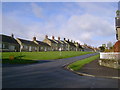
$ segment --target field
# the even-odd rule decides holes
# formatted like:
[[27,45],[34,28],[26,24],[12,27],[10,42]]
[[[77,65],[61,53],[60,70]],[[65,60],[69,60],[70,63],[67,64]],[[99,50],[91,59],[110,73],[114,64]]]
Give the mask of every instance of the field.
[[69,65],[68,64],[68,68],[72,69],[73,70],[77,70],[81,69],[84,65],[90,63],[90,62],[99,58],[99,55],[94,55],[96,56],[91,56],[91,57],[81,60],[75,62]]
[[93,53],[94,52],[87,52],[73,51],[61,51],[63,52],[55,51],[50,51],[48,52],[2,52],[2,57],[0,59],[9,59],[10,56],[14,56],[12,57],[26,60],[44,60],[57,59],[70,58],[68,57],[80,56],[81,55]]

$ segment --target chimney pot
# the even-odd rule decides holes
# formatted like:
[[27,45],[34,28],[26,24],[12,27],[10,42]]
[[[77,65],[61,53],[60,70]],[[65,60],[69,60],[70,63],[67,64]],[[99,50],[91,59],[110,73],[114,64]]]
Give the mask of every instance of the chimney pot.
[[66,38],[63,39],[66,40]]
[[47,39],[48,37],[46,34],[45,38]]
[[14,38],[14,34],[12,32],[11,37]]
[[36,41],[36,37],[33,37],[33,41]]
[[69,42],[69,39],[68,40]]
[[54,40],[54,36],[52,36],[52,40]]
[[58,40],[60,40],[60,37],[58,37]]

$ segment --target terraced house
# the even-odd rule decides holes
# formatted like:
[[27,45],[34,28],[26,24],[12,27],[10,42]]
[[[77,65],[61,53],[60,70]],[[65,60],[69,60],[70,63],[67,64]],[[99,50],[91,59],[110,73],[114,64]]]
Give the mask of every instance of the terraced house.
[[52,39],[49,39],[47,35],[46,35],[44,40],[42,41],[45,43],[46,43],[51,46],[51,50],[54,51],[58,51],[58,43],[55,41],[53,36],[52,35]]
[[81,45],[77,42],[74,41],[74,45],[76,46],[76,51],[82,51],[83,49]]
[[10,36],[4,35],[0,35],[0,51],[5,52],[3,51],[8,52],[9,51],[14,52],[19,51],[20,46],[16,40],[15,39],[13,34]]
[[[63,51],[67,51],[67,43],[65,43],[62,39],[61,41],[59,36],[57,41],[60,43],[59,48],[60,49]],[[65,38],[64,37],[64,39],[65,39]]]
[[35,51],[39,51],[39,46],[32,41],[22,39],[18,38],[16,39],[17,41],[20,45],[20,52],[23,51],[28,51],[26,52],[31,51],[29,52]]
[[[1,38],[3,38],[0,42],[1,47],[0,45],[1,52],[2,51],[21,51],[19,52],[24,51],[28,52],[37,51],[79,51],[83,50],[82,46],[77,42],[74,41],[73,43],[72,39],[70,42],[69,39],[67,41],[64,37],[64,40],[61,40],[59,36],[57,40],[53,37],[55,36],[52,36],[52,39],[49,39],[47,35],[46,35],[44,40],[42,41],[36,40],[36,37],[33,37],[33,40],[29,41],[31,40],[27,40],[18,38],[15,39],[13,34],[12,36],[1,35]],[[85,48],[84,47],[85,51],[89,51],[89,50]]]
[[72,39],[70,42],[68,38],[68,40],[64,40],[64,41],[67,45],[66,44],[67,48],[67,51],[76,51],[76,47],[74,43],[73,44]]
[[90,46],[89,46],[86,44],[82,45],[82,46],[84,50],[85,51],[94,52],[95,49]]
[[48,44],[41,41],[36,40],[36,37],[33,37],[33,42],[38,45],[39,49],[38,47],[38,51],[51,51],[51,46]]

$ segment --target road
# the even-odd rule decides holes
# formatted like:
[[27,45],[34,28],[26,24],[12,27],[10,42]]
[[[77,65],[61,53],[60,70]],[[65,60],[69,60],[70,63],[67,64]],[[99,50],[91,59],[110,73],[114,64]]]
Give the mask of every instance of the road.
[[40,61],[41,63],[34,64],[28,65],[24,65],[12,66],[12,67],[8,65],[9,66],[4,66],[2,69],[2,88],[118,88],[118,81],[119,80],[115,79],[97,78],[84,76],[80,76],[74,73],[64,69],[63,66],[65,65],[81,59],[86,58],[90,56],[96,55],[96,53],[92,54],[89,54],[75,57],[64,59],[52,60],[48,60]]

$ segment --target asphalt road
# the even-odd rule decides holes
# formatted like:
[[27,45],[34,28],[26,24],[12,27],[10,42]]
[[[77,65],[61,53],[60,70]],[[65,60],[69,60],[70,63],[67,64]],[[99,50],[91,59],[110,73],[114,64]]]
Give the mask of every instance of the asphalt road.
[[53,60],[40,61],[42,63],[27,65],[12,66],[12,67],[8,65],[9,66],[4,66],[2,69],[2,88],[118,88],[118,84],[119,84],[117,79],[114,79],[98,78],[84,76],[80,76],[74,73],[64,69],[63,66],[65,65],[73,62],[96,54],[86,54],[88,55],[84,55],[70,58],[65,59]]

